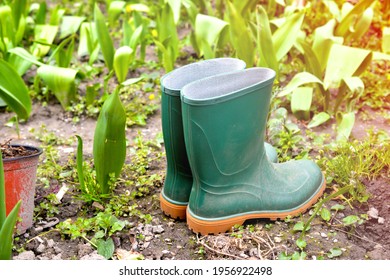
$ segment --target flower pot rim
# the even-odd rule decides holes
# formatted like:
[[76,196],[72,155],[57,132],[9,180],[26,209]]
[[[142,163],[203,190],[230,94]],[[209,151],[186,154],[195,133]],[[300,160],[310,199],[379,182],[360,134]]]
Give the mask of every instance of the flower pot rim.
[[17,144],[12,144],[8,146],[15,147],[23,147],[27,149],[28,150],[32,150],[36,151],[36,153],[29,155],[25,156],[21,156],[6,158],[2,159],[4,163],[14,161],[31,158],[36,157],[42,154],[43,150],[41,148],[29,145]]

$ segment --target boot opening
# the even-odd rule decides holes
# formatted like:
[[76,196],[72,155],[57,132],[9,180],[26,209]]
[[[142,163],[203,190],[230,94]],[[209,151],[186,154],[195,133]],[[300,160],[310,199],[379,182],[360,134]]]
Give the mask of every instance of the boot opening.
[[250,68],[244,70],[206,78],[189,84],[182,89],[183,101],[201,101],[210,100],[233,97],[237,94],[243,94],[252,90],[261,88],[272,83],[275,77],[275,73],[272,69],[266,68]]
[[211,76],[217,75],[233,71],[241,70],[245,68],[245,62],[241,60],[234,58],[218,58],[216,59],[212,59],[190,64],[177,69],[165,75],[162,79],[161,83],[164,88],[165,89],[179,95],[182,88],[189,83],[201,79]]

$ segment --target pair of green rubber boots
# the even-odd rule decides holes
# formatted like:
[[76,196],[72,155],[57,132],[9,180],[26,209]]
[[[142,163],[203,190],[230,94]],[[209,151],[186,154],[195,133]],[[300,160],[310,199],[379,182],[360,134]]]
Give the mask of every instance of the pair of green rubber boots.
[[307,160],[292,161],[284,163],[277,163],[277,154],[273,147],[264,141],[265,130],[275,72],[267,68],[252,68],[246,69],[243,61],[232,58],[218,58],[190,64],[170,72],[161,79],[162,97],[162,125],[167,161],[167,168],[164,186],[160,196],[160,205],[163,212],[173,218],[186,219],[190,229],[201,234],[214,234],[227,231],[237,224],[242,225],[247,219],[269,218],[273,220],[299,214],[311,206],[322,194],[325,188],[325,181],[320,169],[314,162]]

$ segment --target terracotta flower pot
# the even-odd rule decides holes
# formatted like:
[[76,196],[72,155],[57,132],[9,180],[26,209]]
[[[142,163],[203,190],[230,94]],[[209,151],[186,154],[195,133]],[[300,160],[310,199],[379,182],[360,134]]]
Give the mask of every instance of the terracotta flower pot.
[[27,229],[31,227],[33,221],[34,203],[36,176],[38,161],[39,156],[42,154],[42,150],[39,148],[23,145],[11,145],[14,147],[22,146],[27,150],[36,152],[31,155],[12,158],[7,158],[3,159],[5,179],[6,210],[7,216],[18,201],[22,199],[22,202],[19,214],[21,221],[17,223],[17,233],[20,234],[24,233]]

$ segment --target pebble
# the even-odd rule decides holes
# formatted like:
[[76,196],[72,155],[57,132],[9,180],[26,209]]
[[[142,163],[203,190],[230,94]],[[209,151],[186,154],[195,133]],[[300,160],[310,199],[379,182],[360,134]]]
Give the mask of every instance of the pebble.
[[325,238],[328,237],[326,233],[321,232],[321,234],[320,232],[321,237]]
[[56,254],[62,253],[63,251],[60,247],[56,246],[53,248]]
[[160,225],[156,225],[158,226],[153,226],[153,233],[161,234],[162,233],[165,231],[163,227]]
[[282,240],[282,238],[278,237],[274,237],[274,241],[277,243],[280,243]]
[[153,236],[149,235],[150,236],[146,236],[144,240],[146,241],[144,242],[150,242],[153,238]]
[[93,251],[93,250],[92,246],[88,243],[84,244],[79,244],[77,245],[78,249],[78,257],[81,258],[87,255],[92,253]]
[[380,224],[384,224],[385,220],[383,217],[379,217],[378,220],[379,225]]
[[56,255],[51,259],[54,260],[62,260],[62,254],[60,253]]
[[149,247],[151,242],[145,242],[143,246],[145,249]]
[[242,258],[246,259],[250,257],[244,253],[241,253],[239,256]]
[[43,253],[45,251],[46,247],[42,242],[36,249],[36,252],[39,253]]
[[47,241],[47,245],[49,248],[53,248],[55,245],[55,241],[52,239],[48,239]]
[[370,207],[368,212],[366,213],[370,216],[369,217],[376,219],[378,219],[379,215],[379,213],[377,209],[373,207]]
[[164,255],[172,253],[168,250],[163,250],[161,253]]
[[90,254],[84,256],[79,260],[105,260],[105,258],[97,253],[97,251],[95,251]]
[[14,260],[35,260],[36,258],[36,257],[33,251],[26,251],[24,252],[23,252],[18,255],[13,257]]

